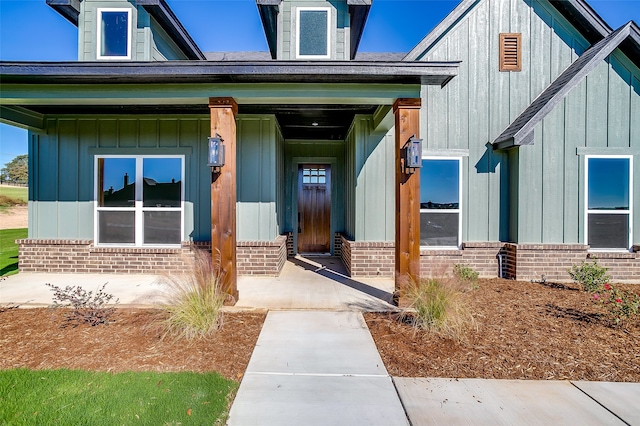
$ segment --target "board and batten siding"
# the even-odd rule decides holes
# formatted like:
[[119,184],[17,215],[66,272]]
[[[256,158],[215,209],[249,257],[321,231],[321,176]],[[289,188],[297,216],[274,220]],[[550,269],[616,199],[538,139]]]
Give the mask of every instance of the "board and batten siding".
[[281,3],[278,19],[279,34],[277,52],[277,58],[283,60],[296,60],[296,9],[299,7],[327,7],[331,8],[330,37],[330,43],[329,48],[332,60],[349,60],[350,50],[350,21],[346,2],[337,2],[318,0],[298,0],[294,1],[285,1]]
[[[31,184],[29,190],[29,238],[52,239],[93,239],[94,231],[95,155],[185,155],[185,181],[184,240],[209,241],[211,236],[210,170],[207,166],[207,139],[210,133],[210,116],[151,116],[102,118],[98,117],[65,117],[47,118],[44,132],[31,132],[29,138],[29,151]],[[267,151],[276,149],[276,128],[274,116],[237,116],[238,149],[243,158],[238,164],[239,172],[254,169],[251,175],[238,180],[238,226],[243,239],[272,241],[279,233],[276,215],[276,183],[275,154]],[[259,153],[250,152],[257,148]]]
[[395,129],[378,131],[373,131],[373,117],[366,115],[356,115],[352,126],[346,138],[345,163],[346,176],[345,187],[345,232],[349,238],[359,241],[395,241],[395,157],[394,153],[395,141]]
[[[637,146],[638,124],[632,123],[639,90],[633,88],[638,69],[617,50],[612,61],[604,62],[536,127],[534,145],[517,148],[509,152],[493,150],[489,144],[556,78],[589,47],[589,43],[545,0],[484,0],[477,4],[422,55],[421,60],[461,60],[459,75],[443,88],[427,86],[422,89],[423,105],[421,119],[425,151],[468,149],[469,157],[463,194],[463,241],[511,241],[523,243],[583,243],[583,159],[576,155],[576,147],[593,146]],[[498,72],[499,33],[522,33],[522,72]]]
[[278,218],[283,214],[278,210],[278,200],[281,196],[282,188],[281,182],[282,176],[281,167],[282,137],[274,115],[249,115],[238,116],[237,125],[237,241],[273,241],[282,231]]

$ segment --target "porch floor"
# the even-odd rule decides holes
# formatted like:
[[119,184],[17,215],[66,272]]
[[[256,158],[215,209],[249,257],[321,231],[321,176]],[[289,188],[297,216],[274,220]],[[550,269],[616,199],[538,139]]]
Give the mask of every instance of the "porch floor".
[[[238,280],[238,287],[240,298],[237,304],[229,309],[321,309],[342,310],[385,311],[395,309],[391,304],[394,283],[393,279],[352,279],[347,276],[346,269],[338,257],[315,257],[307,258],[298,256],[287,261],[279,277],[263,277],[241,276]],[[103,284],[107,283],[104,291],[113,295],[120,300],[120,306],[130,306],[151,307],[163,299],[163,294],[166,289],[161,276],[137,274],[68,274],[46,273],[20,273],[0,280],[0,305],[15,304],[25,307],[51,306],[53,292],[45,284],[50,283],[63,288],[68,285],[80,285],[86,290],[94,291]]]
[[395,309],[391,304],[395,284],[393,279],[374,278],[370,279],[350,278],[344,265],[339,257],[323,256],[298,256],[287,260],[280,275],[276,277],[262,277],[242,276],[238,278],[239,300],[235,307],[242,308],[287,309],[321,309],[375,311],[386,311]]

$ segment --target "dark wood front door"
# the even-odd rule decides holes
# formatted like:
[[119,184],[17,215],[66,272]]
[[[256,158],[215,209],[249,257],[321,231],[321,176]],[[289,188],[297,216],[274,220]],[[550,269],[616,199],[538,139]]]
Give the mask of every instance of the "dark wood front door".
[[330,165],[300,165],[298,173],[298,253],[330,253],[331,223],[330,216],[331,208]]

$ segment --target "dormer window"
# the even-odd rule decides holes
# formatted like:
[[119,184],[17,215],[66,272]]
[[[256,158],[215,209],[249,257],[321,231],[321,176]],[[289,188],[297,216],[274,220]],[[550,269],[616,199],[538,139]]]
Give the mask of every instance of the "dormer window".
[[297,7],[296,44],[296,58],[303,59],[330,59],[330,37],[331,9],[328,7]]
[[113,9],[99,8],[97,11],[97,47],[98,45],[97,59],[131,59],[131,9]]

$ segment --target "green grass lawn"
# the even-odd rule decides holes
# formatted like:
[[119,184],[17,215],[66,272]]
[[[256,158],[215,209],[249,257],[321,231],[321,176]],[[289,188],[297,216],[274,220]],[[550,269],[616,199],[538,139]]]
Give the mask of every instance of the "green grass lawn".
[[116,374],[100,372],[61,370],[39,370],[16,369],[0,371],[0,424],[23,425],[31,424],[88,425],[211,425],[226,416],[231,393],[236,391],[238,383],[225,379],[216,373],[203,374],[186,372],[174,373],[130,372]]
[[28,198],[28,187],[20,187],[8,186],[0,185],[0,194],[11,198],[18,199],[27,204]]
[[27,228],[19,228],[17,229],[0,230],[0,276],[5,276],[12,275],[18,272],[18,247],[14,240],[27,238]]

